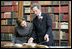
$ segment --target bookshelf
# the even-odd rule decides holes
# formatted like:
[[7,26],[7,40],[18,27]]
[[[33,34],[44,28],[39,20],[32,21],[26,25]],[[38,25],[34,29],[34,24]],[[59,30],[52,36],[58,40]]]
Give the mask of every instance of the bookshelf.
[[11,43],[12,37],[13,32],[14,34],[14,29],[16,25],[16,20],[18,17],[18,1],[1,1],[1,44]]
[[[71,23],[71,14],[70,16],[71,12],[70,14],[71,10],[68,9],[72,9],[70,7],[71,4],[70,1],[24,1],[23,6],[23,10],[24,14],[22,15],[30,22],[32,22],[32,19],[36,18],[32,16],[36,16],[32,14],[34,14],[31,9],[31,4],[34,3],[39,3],[40,4],[42,8],[41,9],[43,13],[49,13],[52,19],[53,26],[52,29],[54,31],[52,31],[54,39],[54,41],[53,45],[56,46],[71,46],[71,32],[70,28],[71,24],[70,21]],[[24,8],[28,8],[28,11],[24,9]],[[26,15],[27,15],[27,16],[26,17]],[[70,25],[69,26],[69,24],[70,24]],[[63,45],[63,43],[64,43],[64,44]]]
[[[54,40],[53,46],[71,46],[71,1],[11,1],[15,3],[10,4],[12,3],[9,1],[11,3],[8,3],[8,1],[1,1],[1,32],[2,35],[0,35],[4,37],[1,37],[1,43],[4,43],[2,44],[6,43],[11,42],[12,32],[13,34],[14,29],[13,28],[15,27],[16,23],[15,21],[17,17],[18,19],[19,15],[21,18],[21,16],[26,18],[27,21],[31,23],[32,23],[32,22],[35,17],[33,16],[35,16],[32,10],[31,9],[31,4],[34,3],[39,3],[40,4],[42,8],[42,12],[45,13],[49,13],[52,19],[53,26],[52,30],[54,31],[52,31]],[[10,40],[5,40],[4,35],[5,36],[8,36],[6,38]],[[9,6],[9,10],[8,11],[4,9],[8,9]],[[5,6],[4,3],[4,2],[7,2]],[[62,26],[67,26],[63,28]],[[4,28],[3,30],[2,28]],[[5,31],[5,27],[6,29]],[[3,38],[4,40],[2,40]],[[19,11],[16,11],[17,10]],[[9,37],[11,38],[8,38]],[[63,44],[64,43],[66,44]]]

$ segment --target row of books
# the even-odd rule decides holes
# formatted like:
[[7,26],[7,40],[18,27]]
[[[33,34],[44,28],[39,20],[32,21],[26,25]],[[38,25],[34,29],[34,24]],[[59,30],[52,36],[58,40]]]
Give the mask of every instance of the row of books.
[[[41,5],[59,5],[59,1],[32,1],[32,3],[39,3]],[[68,1],[60,1],[60,4],[68,4]]]
[[[24,1],[23,4],[24,6],[28,6],[32,3],[39,3],[41,5],[59,5],[59,1],[32,1],[30,4],[30,1]],[[68,4],[68,1],[60,1],[60,4]]]
[[[30,7],[23,7],[23,12],[26,13],[30,13]],[[32,13],[33,13],[32,9],[31,12]]]
[[[60,20],[63,21],[68,21],[69,20],[68,15],[69,14],[60,14]],[[59,14],[50,14],[50,15],[52,19],[52,21],[59,21]]]
[[68,4],[70,2],[66,1],[60,1],[60,4]]
[[3,19],[5,20],[1,20],[1,25],[16,25],[16,20],[14,19]]
[[[30,5],[32,3],[39,3],[41,5],[54,5],[59,4],[59,1],[32,1],[30,4],[30,1],[23,1],[23,5],[26,6]],[[18,5],[18,1],[7,1],[3,2],[2,0],[1,5]],[[68,1],[60,1],[60,4],[68,4]]]
[[55,46],[59,46],[59,41],[54,41],[52,45]]
[[16,12],[3,12],[5,13],[1,13],[1,18],[17,18],[18,17],[18,13]]
[[30,7],[23,7],[23,12],[26,13],[30,13]]
[[64,40],[68,40],[69,37],[68,33],[64,31],[60,31],[60,39]]
[[52,31],[54,41],[55,40],[59,40],[59,31]]
[[23,5],[26,6],[30,6],[31,2],[30,4],[31,1],[23,1]]
[[43,13],[59,13],[59,10],[61,13],[67,13],[68,11],[68,6],[61,6],[60,10],[59,9],[59,7],[42,7],[41,9]]
[[18,1],[1,1],[1,6],[8,5],[18,5]]
[[[44,13],[59,13],[59,10],[61,13],[67,13],[68,11],[68,6],[61,6],[60,10],[59,9],[59,7],[41,7],[41,11]],[[30,7],[24,7],[23,9],[24,13],[30,13]],[[31,13],[34,13],[32,11],[31,9]]]
[[61,41],[61,46],[69,46],[69,42],[67,41]]
[[58,29],[59,27],[59,23],[57,22],[52,22],[52,29]]
[[10,32],[13,33],[14,31],[15,26],[1,26],[1,32],[5,33],[9,32],[8,33]]
[[5,33],[1,33],[1,40],[12,40],[12,34],[8,33],[10,34]]
[[30,15],[24,15],[24,16],[26,20],[26,21],[30,21],[30,18],[32,22],[35,17],[35,14],[31,14],[31,18]]
[[61,21],[68,21],[69,19],[69,18],[68,14],[61,14],[60,17]]
[[68,29],[68,24],[69,26],[68,22],[62,22],[60,23],[61,25],[61,29]]
[[[61,22],[60,25],[61,25],[60,28],[63,29],[68,29],[68,22]],[[59,29],[59,22],[52,22],[52,28],[55,29]]]
[[[57,21],[58,23],[59,19],[59,14],[50,14],[52,21]],[[60,20],[63,21],[68,21],[69,20],[68,15],[69,14],[61,14],[60,16]],[[28,22],[29,20],[30,22],[30,15],[24,15],[24,16]],[[35,17],[35,15],[33,14],[31,14],[31,19],[32,21]]]
[[52,31],[54,41],[55,40],[59,40],[59,36],[60,36],[60,39],[63,40],[68,40],[69,36],[68,38],[68,33],[64,32],[65,31],[60,31],[60,34],[59,33],[59,31],[55,30]]
[[17,5],[15,6],[2,6],[1,8],[1,12],[18,12],[18,6]]
[[[61,46],[68,46],[69,42],[68,44],[68,41],[61,41]],[[59,46],[59,41],[54,41],[53,46]]]

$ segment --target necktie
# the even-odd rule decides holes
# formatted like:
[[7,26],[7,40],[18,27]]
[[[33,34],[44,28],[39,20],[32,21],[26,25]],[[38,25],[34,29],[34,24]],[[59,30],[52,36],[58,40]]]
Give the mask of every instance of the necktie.
[[38,21],[40,19],[38,15]]

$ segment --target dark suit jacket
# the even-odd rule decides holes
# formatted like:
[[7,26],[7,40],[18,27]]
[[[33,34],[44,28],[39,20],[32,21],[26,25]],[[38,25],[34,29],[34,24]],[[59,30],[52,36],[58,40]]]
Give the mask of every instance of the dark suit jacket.
[[15,27],[15,32],[13,33],[12,42],[15,43],[21,43],[19,44],[23,43],[26,43],[31,36],[33,27],[33,26],[32,22],[31,25],[28,21],[27,23],[27,27],[25,28],[24,28],[20,26]]
[[38,20],[37,15],[33,21],[33,31],[34,31],[32,35],[33,38],[37,37],[37,43],[43,42],[44,40],[45,33],[46,34],[50,35],[49,36],[49,42],[45,43],[45,45],[50,45],[50,47],[53,41],[52,28],[52,21],[50,15],[45,13],[42,13],[41,16],[43,16],[43,19]]

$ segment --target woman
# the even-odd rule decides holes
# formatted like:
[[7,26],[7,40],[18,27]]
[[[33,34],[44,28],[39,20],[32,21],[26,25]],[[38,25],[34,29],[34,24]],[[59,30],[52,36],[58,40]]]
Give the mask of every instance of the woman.
[[13,37],[12,42],[15,43],[22,44],[23,43],[27,43],[28,39],[31,37],[32,31],[33,26],[32,23],[26,22],[25,18],[18,18],[16,22],[17,22],[18,26],[16,27],[15,28],[15,32],[13,33]]

